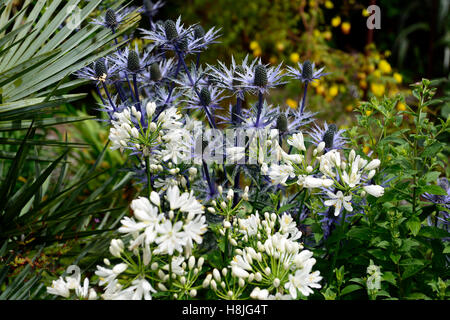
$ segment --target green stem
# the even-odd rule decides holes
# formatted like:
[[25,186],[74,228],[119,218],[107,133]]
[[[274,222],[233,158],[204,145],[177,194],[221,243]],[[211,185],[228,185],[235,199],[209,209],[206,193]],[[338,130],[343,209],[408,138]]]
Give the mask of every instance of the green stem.
[[339,233],[339,239],[338,241],[336,250],[334,255],[333,258],[331,272],[331,274],[333,274],[335,269],[338,256],[339,253],[341,240],[345,230],[345,224],[346,210],[343,211],[342,222]]
[[149,157],[146,157],[145,159],[146,169],[148,184],[148,197],[150,198],[151,193],[152,191],[151,178],[150,165],[149,161]]

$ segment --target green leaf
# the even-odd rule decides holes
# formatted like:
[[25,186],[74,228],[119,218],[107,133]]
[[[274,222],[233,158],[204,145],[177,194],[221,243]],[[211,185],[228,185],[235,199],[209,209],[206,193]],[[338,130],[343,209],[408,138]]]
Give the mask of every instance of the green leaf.
[[421,223],[419,219],[416,217],[414,217],[410,219],[406,222],[406,224],[408,228],[415,237],[418,234],[421,227]]
[[351,285],[347,285],[341,292],[341,296],[343,296],[350,293],[364,288],[359,285],[355,284],[349,284]]
[[420,189],[420,194],[422,194],[426,192],[431,194],[438,195],[447,195],[446,191],[439,186],[437,185],[425,185],[427,186],[422,186]]
[[434,227],[428,226],[423,226],[420,231],[418,235],[421,236],[434,239],[440,239],[450,237],[450,233],[442,229]]

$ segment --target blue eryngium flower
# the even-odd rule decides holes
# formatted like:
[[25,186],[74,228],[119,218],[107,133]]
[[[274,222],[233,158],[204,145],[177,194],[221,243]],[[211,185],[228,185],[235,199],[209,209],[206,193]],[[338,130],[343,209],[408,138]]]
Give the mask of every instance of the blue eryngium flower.
[[135,8],[131,7],[124,7],[117,10],[115,10],[110,8],[106,11],[102,17],[97,19],[93,19],[91,23],[103,26],[112,30],[112,32],[115,32],[122,23],[126,22],[127,18],[127,16],[131,13],[136,10]]
[[281,63],[275,67],[270,67],[261,63],[261,58],[253,60],[250,64],[244,64],[245,60],[243,62],[242,67],[243,71],[235,69],[236,76],[233,77],[240,83],[240,88],[245,91],[248,91],[255,94],[258,93],[263,94],[267,93],[270,89],[275,87],[286,83],[286,81],[282,81],[283,76],[281,68],[282,64]]
[[326,75],[330,73],[323,73],[324,67],[320,68],[319,70],[315,70],[315,63],[310,63],[309,61],[305,61],[302,65],[299,61],[296,68],[289,66],[287,66],[287,71],[288,75],[295,79],[299,80],[303,82],[311,82],[315,80],[317,80]]
[[314,128],[308,133],[312,139],[313,144],[316,146],[322,142],[325,142],[325,153],[333,149],[343,149],[348,140],[343,136],[344,130],[337,130],[336,125],[333,124],[329,125],[325,122],[323,128],[319,127],[316,123]]
[[[152,53],[153,47],[149,51],[145,51],[141,56],[139,53],[137,45],[136,45],[134,50],[127,47],[121,52],[117,52],[112,55],[111,59],[116,66],[118,71],[124,71],[128,72],[132,74],[141,74],[146,71],[147,67],[154,63],[158,63],[161,59],[161,55]],[[135,57],[130,65],[130,55],[135,55]]]
[[[446,192],[446,195],[435,195],[428,193],[424,193],[423,197],[429,201],[437,205],[444,207],[446,209],[439,211],[436,215],[433,223],[431,215],[428,217],[427,221],[430,226],[434,225],[447,231],[448,233],[450,230],[450,215],[449,211],[450,207],[450,185],[448,180],[444,177],[437,180],[437,184]],[[446,238],[443,240],[449,241],[450,238]]]

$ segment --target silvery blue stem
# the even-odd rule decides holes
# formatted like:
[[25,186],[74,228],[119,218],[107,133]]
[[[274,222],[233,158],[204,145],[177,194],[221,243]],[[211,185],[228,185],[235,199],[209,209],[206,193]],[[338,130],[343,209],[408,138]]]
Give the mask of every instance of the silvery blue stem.
[[308,85],[308,81],[306,81],[304,87],[304,93],[301,106],[300,113],[302,115],[304,110],[306,99]]
[[262,109],[263,101],[263,96],[262,92],[259,92],[258,100],[257,113],[256,125],[254,126],[258,127],[259,126],[259,122]]
[[104,106],[105,105],[106,107],[106,102],[103,97],[100,91],[100,89],[98,85],[98,83],[96,86],[97,92],[101,99]]
[[242,100],[239,96],[237,96],[236,101],[236,123],[232,123],[235,124],[239,124],[241,121],[241,114]]
[[[177,48],[175,48],[179,59],[181,62],[184,68],[190,82],[193,88],[193,89],[200,100],[201,102],[201,98],[199,93],[192,78],[187,66],[181,53]],[[209,111],[207,106],[202,105],[204,109],[211,127],[215,128],[216,129],[217,127],[214,119],[211,115]]]
[[126,101],[126,97],[121,86],[120,82],[115,82],[114,84],[119,95],[119,97],[121,101],[121,102],[125,102]]
[[207,182],[210,194],[214,194],[214,189],[209,173],[208,167],[205,161],[203,159],[202,162],[203,169]]
[[200,52],[198,52],[196,58],[196,69],[198,69],[200,61]]
[[117,109],[114,103],[113,102],[107,87],[105,83],[103,81],[102,83],[103,87],[107,95],[108,99],[110,103],[113,108],[114,111],[117,111]]
[[133,80],[134,88],[134,92],[136,99],[137,104],[139,111],[141,111],[142,113],[139,97],[139,93],[137,83],[137,74],[135,73],[133,73]]

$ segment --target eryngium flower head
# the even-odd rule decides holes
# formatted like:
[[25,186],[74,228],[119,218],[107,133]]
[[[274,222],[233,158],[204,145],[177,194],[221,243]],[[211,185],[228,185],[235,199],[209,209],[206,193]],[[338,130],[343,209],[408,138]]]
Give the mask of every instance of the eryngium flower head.
[[132,50],[130,50],[128,54],[127,63],[127,68],[132,72],[138,72],[141,66],[140,65],[139,57],[136,51]]
[[116,28],[118,24],[117,21],[116,15],[113,9],[109,8],[107,10],[105,14],[105,23],[108,27],[112,28]]
[[136,9],[129,7],[125,7],[127,8],[121,8],[117,10],[113,10],[110,7],[100,19],[93,19],[92,23],[95,24],[103,26],[110,29],[114,32],[126,19],[129,14],[135,10]]
[[266,68],[262,65],[260,64],[255,67],[254,78],[254,82],[252,83],[256,86],[260,87],[264,87],[267,85],[268,81],[267,77],[267,73]]
[[305,79],[311,79],[313,75],[313,71],[311,63],[309,60],[307,60],[303,63],[302,74],[302,78]]
[[164,28],[165,34],[167,39],[171,41],[178,37],[178,33],[175,22],[171,20],[166,20],[164,24]]
[[281,134],[287,132],[288,128],[288,123],[287,118],[285,114],[282,113],[278,115],[277,122],[277,128]]
[[194,28],[194,38],[196,39],[200,39],[204,37],[205,35],[205,31],[201,25],[196,25]]
[[207,87],[203,87],[201,91],[200,92],[200,100],[204,106],[209,106],[209,105],[211,102],[211,95]]
[[299,61],[297,67],[298,68],[296,68],[289,66],[287,67],[288,75],[289,75],[295,79],[299,80],[303,82],[308,82],[308,83],[314,80],[318,79],[330,73],[323,73],[324,67],[318,70],[315,70],[315,63],[311,63],[310,61],[305,61],[302,65]]
[[159,81],[161,78],[162,77],[160,67],[159,69],[159,64],[155,62],[156,63],[151,64],[150,69],[150,79],[153,81]]
[[[333,130],[333,125],[328,125],[325,121],[323,129],[316,124],[314,128],[309,133],[312,139],[313,144],[317,146],[322,142],[325,142],[326,146],[325,147],[325,153],[333,149],[343,149],[348,140],[343,136],[344,130],[337,130],[337,128]],[[328,139],[329,147],[325,139]],[[326,132],[334,132],[334,134],[328,133]],[[331,131],[328,130],[332,127]],[[327,133],[327,138],[326,136]]]
[[333,146],[334,136],[337,130],[337,128],[335,124],[332,124],[328,126],[328,130],[325,133],[323,137],[323,141],[325,142],[325,147],[329,149],[331,149]]
[[269,89],[285,83],[287,82],[281,80],[283,76],[280,63],[277,67],[269,67],[261,64],[261,59],[256,59],[252,62],[248,66],[245,59],[242,64],[242,68],[245,69],[243,73],[236,72],[237,76],[235,79],[240,82],[239,86],[241,90],[256,93],[258,92],[262,94],[266,93]]
[[100,79],[102,78],[106,78],[106,77],[108,73],[106,65],[105,60],[104,58],[99,58],[95,63],[94,67],[96,78]]

